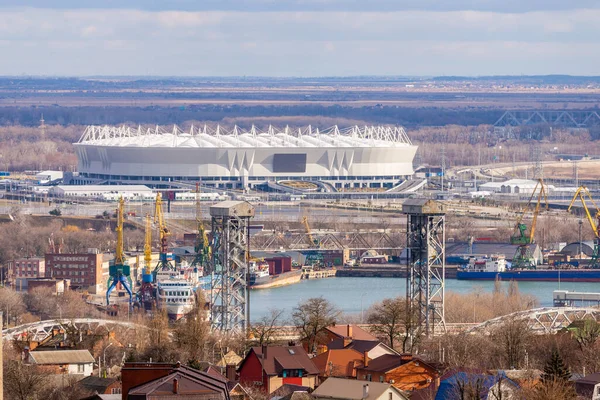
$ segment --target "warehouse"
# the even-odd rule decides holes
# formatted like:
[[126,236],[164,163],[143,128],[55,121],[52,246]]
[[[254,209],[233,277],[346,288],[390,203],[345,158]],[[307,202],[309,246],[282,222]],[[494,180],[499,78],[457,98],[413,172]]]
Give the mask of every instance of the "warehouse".
[[60,198],[69,198],[78,197],[109,200],[115,200],[122,196],[124,199],[131,200],[152,200],[154,196],[152,189],[144,185],[58,185],[49,190],[49,195]]

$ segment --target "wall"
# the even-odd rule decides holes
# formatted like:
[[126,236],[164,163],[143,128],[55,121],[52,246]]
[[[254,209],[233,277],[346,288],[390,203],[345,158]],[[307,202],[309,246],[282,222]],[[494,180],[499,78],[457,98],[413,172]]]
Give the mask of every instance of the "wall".
[[240,382],[243,386],[246,386],[256,388],[263,388],[265,391],[269,389],[268,384],[268,380],[267,376],[263,374],[262,365],[257,355],[252,351],[251,351],[244,362],[241,369],[239,370]]
[[396,354],[391,350],[381,344],[378,345],[368,352],[368,356],[370,359],[374,359],[382,355],[389,354]]
[[101,281],[102,275],[102,254],[92,254],[88,253],[74,254],[55,254],[49,253],[45,255],[46,269],[46,277],[50,277],[64,279],[70,279],[72,288],[80,288],[88,290],[92,293],[97,293],[106,283]]
[[84,371],[82,372],[79,371],[78,366],[81,364],[69,364],[67,368],[68,375],[69,374],[82,374],[87,377],[91,375],[93,370],[93,363],[86,363],[88,364],[83,364],[84,368]]

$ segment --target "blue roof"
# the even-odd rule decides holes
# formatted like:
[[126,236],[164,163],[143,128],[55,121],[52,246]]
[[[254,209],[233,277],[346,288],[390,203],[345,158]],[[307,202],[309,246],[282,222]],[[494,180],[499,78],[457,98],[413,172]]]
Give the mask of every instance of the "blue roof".
[[515,387],[519,386],[513,381],[507,378],[505,374],[501,372],[497,375],[478,374],[463,372],[458,372],[447,379],[441,381],[435,400],[453,400],[457,398],[458,394],[458,386],[457,382],[466,383],[472,382],[480,384],[482,387],[482,393],[480,395],[482,400],[487,400],[489,390],[501,379]]

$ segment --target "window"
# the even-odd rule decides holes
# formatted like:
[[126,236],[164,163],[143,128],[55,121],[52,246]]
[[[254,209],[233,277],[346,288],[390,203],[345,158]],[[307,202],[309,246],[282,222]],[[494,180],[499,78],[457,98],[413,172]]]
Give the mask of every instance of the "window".
[[77,364],[77,372],[80,373],[84,373],[85,371],[85,365],[83,364]]
[[382,374],[379,378],[379,382],[382,383],[384,382],[384,377]]
[[367,374],[367,379],[365,380],[369,381],[372,381],[372,375],[371,374]]
[[391,400],[393,400],[393,395],[391,391],[390,391],[388,395],[388,399]]

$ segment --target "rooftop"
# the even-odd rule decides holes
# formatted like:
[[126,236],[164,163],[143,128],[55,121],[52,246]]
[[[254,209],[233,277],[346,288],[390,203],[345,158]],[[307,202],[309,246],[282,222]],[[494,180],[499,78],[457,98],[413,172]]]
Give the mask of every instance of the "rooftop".
[[28,354],[32,362],[39,365],[74,364],[79,364],[92,363],[95,361],[89,350],[59,350],[55,351],[33,351]]
[[[400,398],[406,398],[400,391],[388,383],[371,382],[352,379],[332,378],[328,378],[312,393],[313,397],[318,398],[346,399],[349,400],[366,400],[377,399],[389,389],[396,392]],[[366,398],[363,396],[365,385],[368,385],[368,395]]]
[[309,126],[302,128],[294,129],[287,127],[282,129],[271,126],[266,129],[260,129],[253,126],[248,131],[236,126],[230,130],[220,126],[212,127],[205,125],[199,128],[192,126],[189,131],[182,131],[179,127],[175,126],[171,129],[156,127],[149,128],[121,126],[88,126],[77,144],[82,145],[98,145],[122,147],[170,147],[193,148],[261,148],[284,147],[288,148],[359,147],[402,147],[412,145],[403,127],[377,126],[352,127],[340,129],[336,126],[323,130]]
[[306,352],[301,346],[268,346],[266,349],[268,354],[264,360],[262,356],[262,347],[252,347],[251,349],[258,357],[262,365],[264,370],[267,375],[277,375],[283,369],[303,369],[309,374],[317,375],[319,371]]

